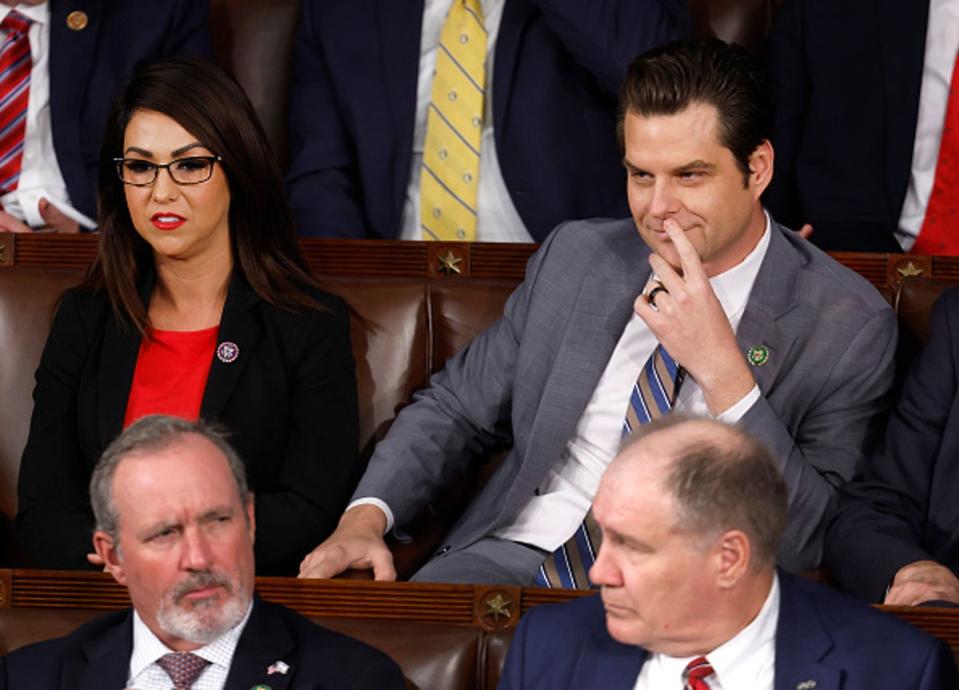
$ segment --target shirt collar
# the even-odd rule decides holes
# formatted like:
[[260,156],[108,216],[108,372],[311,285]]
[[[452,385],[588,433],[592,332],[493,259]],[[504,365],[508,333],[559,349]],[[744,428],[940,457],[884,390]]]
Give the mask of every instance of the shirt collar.
[[6,18],[10,11],[15,10],[22,15],[35,23],[43,25],[49,23],[50,13],[49,3],[45,2],[38,5],[29,5],[21,4],[12,8],[5,5],[0,6],[0,21]]
[[763,233],[759,241],[750,253],[738,264],[720,274],[710,278],[710,283],[728,318],[741,313],[745,308],[751,291],[770,243],[771,227],[769,215],[764,210],[765,224]]
[[[174,651],[165,645],[150,629],[134,608],[133,617],[133,650],[130,661],[130,677],[134,679],[163,656]],[[239,638],[251,614],[253,605],[252,599],[245,616],[238,624],[207,645],[192,652],[214,665],[229,669]]]
[[[774,575],[772,585],[764,603],[758,615],[734,637],[706,656],[723,687],[749,687],[757,665],[751,663],[750,658],[754,655],[766,654],[767,647],[773,651],[780,606],[780,595],[778,576]],[[745,674],[743,678],[737,679],[741,674]]]
[[[750,660],[751,655],[761,655],[767,653],[766,645],[769,645],[769,653],[775,655],[774,645],[780,605],[780,593],[777,574],[773,579],[771,588],[758,615],[744,628],[732,638],[705,656],[714,671],[722,687],[751,687],[750,678],[756,667]],[[679,679],[687,666],[695,657],[674,657],[656,653],[649,659],[659,664],[664,676]],[[761,659],[756,660],[761,665]]]

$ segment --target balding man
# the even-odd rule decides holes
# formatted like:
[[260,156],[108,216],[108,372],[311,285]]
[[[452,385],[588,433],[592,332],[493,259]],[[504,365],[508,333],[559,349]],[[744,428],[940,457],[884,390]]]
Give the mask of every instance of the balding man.
[[602,586],[602,595],[535,610],[524,618],[513,641],[499,689],[620,688],[638,690],[786,690],[902,690],[946,690],[957,687],[953,661],[945,644],[894,618],[816,584],[777,571],[773,562],[786,519],[786,486],[768,450],[743,432],[714,421],[672,416],[650,424],[612,462],[602,480],[594,504],[594,514],[603,532],[602,546],[589,578]]
[[359,642],[319,627],[293,611],[262,601],[254,595],[253,506],[241,460],[221,436],[204,425],[164,416],[150,416],[129,427],[104,451],[91,480],[91,499],[97,524],[93,545],[116,580],[127,587],[134,609],[114,613],[86,624],[67,637],[25,647],[8,656],[0,676],[8,688],[99,690],[103,688],[230,690],[297,688],[404,689],[401,670],[386,656]]

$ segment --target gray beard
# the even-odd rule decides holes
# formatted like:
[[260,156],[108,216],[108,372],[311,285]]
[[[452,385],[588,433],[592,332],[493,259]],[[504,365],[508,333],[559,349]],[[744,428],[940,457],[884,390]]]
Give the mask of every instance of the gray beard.
[[[211,572],[198,573],[178,585],[165,596],[159,606],[156,615],[157,622],[163,631],[171,636],[197,644],[207,645],[240,623],[246,614],[253,594],[234,586],[223,573]],[[180,604],[180,600],[187,592],[200,588],[215,585],[223,586],[229,595],[227,601],[221,605],[214,601],[204,601],[198,602],[187,608]]]

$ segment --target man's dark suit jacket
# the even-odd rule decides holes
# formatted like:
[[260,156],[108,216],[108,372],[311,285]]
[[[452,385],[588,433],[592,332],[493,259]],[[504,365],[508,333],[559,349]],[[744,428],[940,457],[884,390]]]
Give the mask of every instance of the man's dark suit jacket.
[[[827,690],[954,690],[957,686],[954,661],[947,645],[902,621],[816,583],[780,572],[780,608],[775,647],[775,690],[795,690],[800,687]],[[615,641],[607,631],[601,597],[591,596],[560,605],[539,607],[524,616],[514,636],[498,690],[632,690],[648,654],[647,650]]]
[[899,568],[918,560],[936,560],[959,574],[959,385],[959,290],[949,290],[940,297],[931,316],[931,337],[907,378],[900,400],[888,426],[885,448],[867,466],[866,473],[841,489],[840,505],[826,537],[825,563],[833,577],[844,589],[873,601],[880,601]]
[[827,250],[902,251],[893,234],[898,224],[910,177],[924,54],[929,1],[875,0],[786,0],[777,12],[774,28],[768,42],[768,61],[776,86],[775,175],[763,201],[781,223],[794,228],[810,222],[816,229],[810,240]]
[[[402,690],[405,686],[401,670],[389,657],[361,642],[318,626],[289,609],[255,598],[253,611],[239,639],[224,690],[247,690],[259,684],[277,690]],[[84,625],[68,636],[23,647],[0,661],[0,686],[12,690],[120,690],[127,682],[133,643],[133,619],[131,609],[104,616]],[[281,660],[290,667],[286,673],[268,673],[268,667]]]
[[[177,56],[211,57],[207,0],[50,0],[51,23],[49,67],[50,89],[50,112],[55,153],[73,206],[91,218],[96,218],[97,169],[102,138],[111,105],[119,89],[136,68],[164,57]],[[80,30],[71,29],[66,18],[78,10],[87,15],[87,25]]]
[[[506,187],[525,226],[535,240],[541,242],[558,223],[571,218],[626,216],[625,180],[615,134],[616,93],[629,62],[642,51],[685,33],[689,24],[685,3],[669,0],[506,0],[496,43],[491,95],[497,155]],[[295,46],[290,111],[291,166],[288,185],[299,233],[309,235],[393,238],[399,234],[411,163],[424,0],[304,0]]]
[[[251,489],[256,494],[257,574],[296,574],[300,559],[333,530],[356,481],[357,409],[354,368],[346,307],[338,298],[316,291],[314,295],[327,310],[288,311],[263,302],[237,271],[231,281],[216,342],[233,342],[240,350],[236,360],[227,364],[214,356],[201,406],[201,418],[223,424],[246,466]],[[31,428],[22,459],[18,487],[17,534],[41,568],[84,568],[90,547],[93,522],[87,487],[98,457],[121,430],[140,345],[138,332],[119,323],[104,293],[68,291],[57,312],[37,372]],[[152,282],[145,280],[143,294],[150,295]]]

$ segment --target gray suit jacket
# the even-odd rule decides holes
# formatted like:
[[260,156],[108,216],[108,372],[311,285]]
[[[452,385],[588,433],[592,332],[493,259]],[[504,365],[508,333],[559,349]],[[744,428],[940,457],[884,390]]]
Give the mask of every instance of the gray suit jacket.
[[[445,550],[463,549],[506,523],[524,506],[568,442],[632,313],[632,303],[649,278],[648,248],[640,239],[631,219],[619,221],[573,221],[558,227],[530,260],[525,280],[507,301],[503,316],[447,364],[399,415],[385,439],[379,444],[354,498],[376,496],[389,504],[399,526],[406,523],[431,500],[438,489],[490,453],[510,448],[504,462],[448,535]],[[822,523],[834,504],[837,485],[851,478],[864,457],[863,450],[892,380],[897,325],[892,310],[868,282],[774,222],[771,241],[736,334],[744,353],[752,346],[765,345],[770,353],[767,364],[752,369],[762,395],[741,420],[741,426],[765,441],[779,460],[789,488],[790,522],[780,549],[780,564],[792,571],[818,566],[822,550]]]

